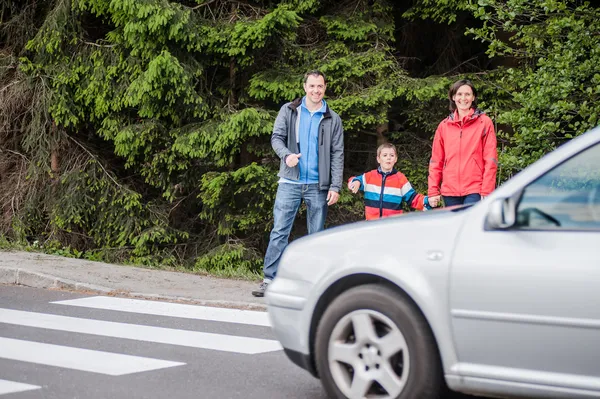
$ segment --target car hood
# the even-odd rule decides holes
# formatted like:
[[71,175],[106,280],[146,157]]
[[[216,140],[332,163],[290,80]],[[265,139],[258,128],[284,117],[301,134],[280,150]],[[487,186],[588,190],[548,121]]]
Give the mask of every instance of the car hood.
[[282,256],[277,275],[288,279],[299,280],[314,283],[336,269],[346,269],[348,273],[361,272],[378,272],[374,268],[389,266],[395,267],[409,261],[413,267],[428,262],[428,257],[437,256],[437,266],[449,263],[454,242],[463,220],[470,211],[470,207],[436,210],[425,212],[414,212],[376,220],[358,222],[328,229],[296,240],[287,247]]

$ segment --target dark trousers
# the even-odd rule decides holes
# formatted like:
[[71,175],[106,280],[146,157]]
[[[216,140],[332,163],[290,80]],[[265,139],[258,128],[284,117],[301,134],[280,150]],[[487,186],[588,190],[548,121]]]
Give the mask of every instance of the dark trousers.
[[446,206],[452,206],[457,205],[470,204],[475,203],[481,200],[480,194],[476,193],[472,194],[469,194],[465,196],[443,196],[444,204]]

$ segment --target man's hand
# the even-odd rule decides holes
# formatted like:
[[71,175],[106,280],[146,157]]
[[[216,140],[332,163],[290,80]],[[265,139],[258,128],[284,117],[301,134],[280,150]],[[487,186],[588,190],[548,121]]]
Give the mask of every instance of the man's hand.
[[296,154],[292,153],[292,154],[287,155],[285,159],[285,162],[288,167],[295,167],[298,163],[299,161],[297,160],[301,157],[301,153]]
[[339,197],[339,193],[334,191],[328,191],[327,200],[327,205],[330,206],[334,204],[338,201]]
[[440,195],[436,195],[438,196],[432,196],[428,197],[428,201],[430,206],[433,207],[438,207],[440,204]]
[[348,189],[353,193],[357,193],[360,187],[360,182],[355,180],[356,181],[349,182],[348,185]]

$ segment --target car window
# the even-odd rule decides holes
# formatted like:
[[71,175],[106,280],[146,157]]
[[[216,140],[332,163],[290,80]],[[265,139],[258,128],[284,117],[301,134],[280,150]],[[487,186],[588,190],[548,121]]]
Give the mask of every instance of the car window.
[[517,208],[517,227],[527,229],[570,230],[600,230],[600,143],[576,155],[536,180],[525,188]]

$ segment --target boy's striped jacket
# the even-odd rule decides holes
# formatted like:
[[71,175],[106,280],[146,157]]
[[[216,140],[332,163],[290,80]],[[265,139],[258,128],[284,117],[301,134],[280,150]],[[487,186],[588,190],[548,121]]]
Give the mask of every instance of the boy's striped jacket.
[[365,215],[367,220],[375,219],[400,214],[402,213],[402,202],[406,202],[411,207],[418,210],[423,210],[426,204],[426,198],[423,194],[418,194],[412,187],[405,175],[395,169],[389,172],[383,172],[379,166],[377,169],[370,171],[358,176],[351,177],[347,182],[360,181],[360,190],[364,191],[365,209]]

